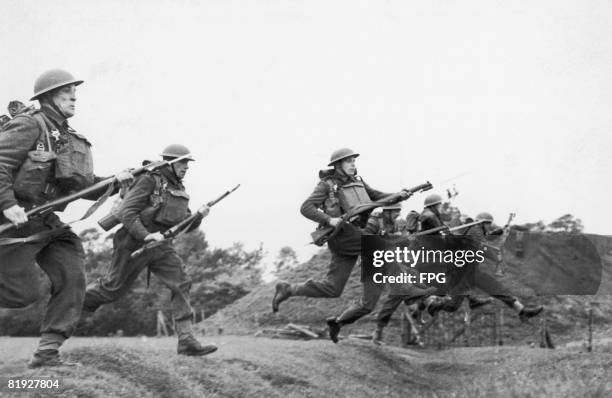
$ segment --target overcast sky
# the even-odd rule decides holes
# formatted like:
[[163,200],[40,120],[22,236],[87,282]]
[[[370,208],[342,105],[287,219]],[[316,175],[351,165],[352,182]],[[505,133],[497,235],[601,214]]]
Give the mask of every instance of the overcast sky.
[[[315,248],[306,246],[314,224],[299,215],[299,207],[318,182],[317,174],[335,148],[347,146],[363,154],[357,161],[360,173],[373,187],[390,192],[431,180],[439,192],[455,184],[460,193],[455,202],[468,215],[489,210],[501,224],[512,210],[518,222],[550,220],[569,212],[583,219],[587,232],[611,234],[610,202],[612,178],[612,1],[469,1],[288,1],[43,1],[4,0],[0,16],[0,49],[3,53],[0,105],[14,99],[28,100],[35,78],[46,69],[61,66],[87,82],[78,88],[77,115],[69,122],[93,142],[97,174],[106,175],[153,157],[168,143],[188,144],[197,158],[185,180],[195,208],[239,182],[242,188],[212,211],[203,228],[213,246],[225,246],[239,240],[252,248],[260,242],[274,255],[282,245],[293,246],[304,260]],[[405,202],[405,210],[422,208],[423,194]],[[84,202],[71,207],[64,219],[73,219],[86,208]],[[94,225],[102,211],[76,229]]]

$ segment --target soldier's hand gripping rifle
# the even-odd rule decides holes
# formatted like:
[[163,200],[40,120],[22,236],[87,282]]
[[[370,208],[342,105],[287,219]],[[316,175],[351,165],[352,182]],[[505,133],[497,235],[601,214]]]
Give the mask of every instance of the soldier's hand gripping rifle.
[[[116,177],[112,176],[98,182],[87,188],[70,194],[66,196],[46,203],[40,206],[35,207],[26,212],[28,218],[39,216],[52,212],[56,208],[67,204],[87,196],[95,192],[106,188],[106,192],[96,201],[78,221],[82,220],[88,217],[106,201],[113,191],[116,181]],[[154,171],[190,157],[190,155],[185,155],[168,161],[163,161],[153,162],[142,167],[131,170],[131,174],[136,177],[146,172]],[[17,225],[11,223],[0,224],[0,233],[11,229]]]
[[[190,228],[194,221],[198,219],[201,215],[198,211],[178,223],[163,233],[162,234],[165,239],[158,241],[154,241],[147,243],[143,246],[135,251],[131,255],[132,258],[138,256],[146,250],[159,246],[164,242],[177,236]],[[231,189],[227,191],[217,198],[207,203],[206,206],[210,208],[218,203],[240,187],[240,183]]]
[[[318,246],[322,246],[324,244],[331,238],[337,234],[345,223],[349,223],[355,220],[363,214],[372,210],[378,207],[394,204],[402,200],[406,200],[415,193],[422,192],[432,189],[433,185],[428,181],[427,182],[408,189],[404,189],[398,193],[387,196],[377,201],[356,206],[351,209],[341,216],[341,221],[335,226],[330,226],[319,228],[312,233],[311,232],[312,243]],[[402,199],[402,193],[406,193],[410,194],[406,198]]]

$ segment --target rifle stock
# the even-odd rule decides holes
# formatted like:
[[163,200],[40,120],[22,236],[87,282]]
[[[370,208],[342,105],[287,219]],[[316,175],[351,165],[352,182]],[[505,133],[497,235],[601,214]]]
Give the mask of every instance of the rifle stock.
[[315,231],[311,233],[312,243],[318,246],[323,246],[326,242],[328,239],[329,235],[330,235],[334,232],[335,228],[331,226],[327,226],[329,227],[324,227],[316,229]]

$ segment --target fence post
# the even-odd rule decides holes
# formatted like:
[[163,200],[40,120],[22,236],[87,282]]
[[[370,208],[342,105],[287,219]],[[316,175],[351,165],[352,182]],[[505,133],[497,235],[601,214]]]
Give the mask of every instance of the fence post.
[[588,315],[588,341],[587,350],[588,352],[592,352],[592,336],[593,332],[592,328],[593,322],[593,309],[591,304],[589,304]]
[[167,329],[165,316],[164,316],[162,311],[158,309],[157,316],[157,337],[161,337],[162,333],[164,337],[169,335]]
[[408,345],[409,340],[410,342],[410,336],[411,330],[409,322],[407,318],[408,315],[404,312],[402,312],[401,321],[401,346],[405,349]]
[[465,346],[468,347],[470,346],[470,332],[471,314],[469,306],[468,300],[464,300],[464,306],[465,310],[464,315],[464,322]]
[[493,326],[492,335],[492,344],[493,346],[497,345],[498,330],[497,319],[498,316],[497,311],[493,311],[491,315],[492,315]]
[[503,341],[503,336],[504,316],[504,310],[502,307],[499,312],[499,316],[498,333],[498,345],[501,346],[504,344]]

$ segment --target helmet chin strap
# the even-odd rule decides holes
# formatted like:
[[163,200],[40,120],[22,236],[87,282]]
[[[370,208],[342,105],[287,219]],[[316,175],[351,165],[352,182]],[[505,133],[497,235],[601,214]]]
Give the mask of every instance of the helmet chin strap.
[[54,102],[52,97],[50,95],[44,102],[46,103],[57,112],[66,119],[67,119],[71,116],[65,114],[55,102]]
[[177,179],[177,180],[181,180],[180,179],[177,174],[176,172],[175,165],[176,164],[172,164],[171,167],[173,174]]
[[174,175],[178,181],[182,181],[182,178],[178,176],[178,175],[175,168],[175,164],[173,164],[175,163],[171,164],[171,168]]

